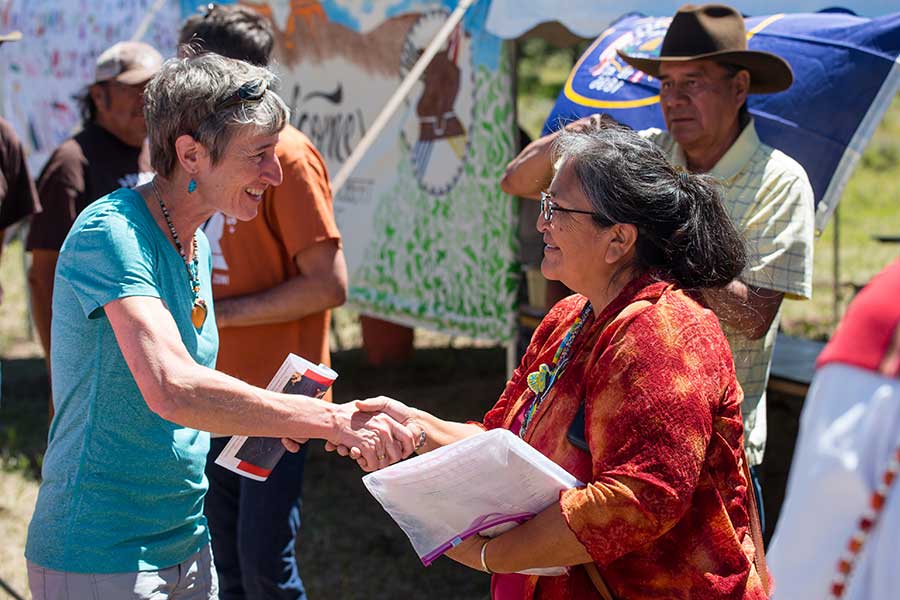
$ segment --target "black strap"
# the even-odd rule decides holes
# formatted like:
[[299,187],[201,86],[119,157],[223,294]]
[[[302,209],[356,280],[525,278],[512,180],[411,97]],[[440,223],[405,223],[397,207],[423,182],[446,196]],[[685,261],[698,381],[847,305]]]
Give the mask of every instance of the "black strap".
[[579,408],[568,429],[567,434],[568,441],[578,448],[589,453],[589,448],[586,440],[585,429],[585,402],[582,398]]

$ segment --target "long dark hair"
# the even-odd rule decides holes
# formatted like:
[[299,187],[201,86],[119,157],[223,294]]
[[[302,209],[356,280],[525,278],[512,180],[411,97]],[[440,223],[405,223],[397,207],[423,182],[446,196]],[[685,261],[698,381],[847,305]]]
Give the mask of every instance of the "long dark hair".
[[722,205],[719,184],[710,176],[692,174],[673,166],[657,146],[626,127],[606,121],[601,126],[578,132],[564,130],[557,139],[554,151],[555,159],[571,167],[597,215],[595,219],[599,226],[615,223],[634,224],[638,231],[635,266],[639,271],[656,270],[664,272],[684,289],[713,288],[725,286],[743,271],[748,257],[745,244]]

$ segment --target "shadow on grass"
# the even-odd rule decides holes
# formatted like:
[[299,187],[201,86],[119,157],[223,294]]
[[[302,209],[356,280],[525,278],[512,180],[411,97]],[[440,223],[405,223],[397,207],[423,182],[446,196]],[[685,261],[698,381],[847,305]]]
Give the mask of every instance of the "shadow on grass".
[[[317,600],[369,598],[432,598],[436,600],[481,600],[489,597],[489,577],[442,558],[428,568],[423,567],[404,534],[365,489],[361,480],[363,473],[353,462],[325,452],[322,442],[311,442],[305,469],[303,524],[298,542],[299,567],[310,598]],[[374,367],[365,364],[361,350],[334,353],[333,366],[340,376],[333,389],[336,403],[384,394],[452,420],[479,420],[498,398],[504,384],[505,353],[502,348],[470,349],[433,348],[417,350],[412,360],[402,365]],[[32,477],[38,477],[47,435],[46,412],[49,392],[43,360],[37,359],[3,361],[3,396],[0,405],[0,455],[7,466],[24,469]]]
[[46,445],[48,428],[47,415],[50,391],[45,363],[42,358],[18,358],[2,360],[2,396],[0,396],[0,467],[23,471],[28,477],[35,478],[39,477],[41,463]]
[[[326,452],[320,442],[311,442],[305,470],[303,523],[298,544],[298,554],[301,574],[311,598],[323,600],[334,599],[422,597],[444,600],[485,599],[489,597],[489,577],[442,557],[428,568],[423,567],[404,534],[365,489],[361,481],[363,473],[354,463]],[[433,413],[443,418],[462,421],[479,420],[498,398],[504,384],[504,351],[498,348],[478,349],[419,349],[409,363],[391,367],[373,367],[365,365],[360,351],[350,351],[334,354],[333,365],[340,376],[335,385],[335,401],[340,403],[381,394],[390,396]]]

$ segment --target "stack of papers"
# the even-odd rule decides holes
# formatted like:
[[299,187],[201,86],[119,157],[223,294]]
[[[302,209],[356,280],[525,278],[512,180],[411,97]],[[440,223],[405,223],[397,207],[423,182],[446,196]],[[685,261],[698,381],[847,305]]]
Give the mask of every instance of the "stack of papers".
[[[494,536],[530,518],[557,501],[561,490],[584,486],[581,482],[514,434],[504,429],[494,429],[364,476],[363,481],[367,488],[409,537],[415,551],[426,566],[463,540],[476,534]],[[565,569],[557,569],[551,574],[560,574]]]

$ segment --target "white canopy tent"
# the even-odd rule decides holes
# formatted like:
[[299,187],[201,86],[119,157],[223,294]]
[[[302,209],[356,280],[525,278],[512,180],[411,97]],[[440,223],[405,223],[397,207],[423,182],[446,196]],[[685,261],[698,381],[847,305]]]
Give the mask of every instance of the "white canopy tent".
[[[651,16],[662,16],[675,13],[678,7],[686,3],[682,0],[631,0],[627,2],[616,2],[597,0],[530,0],[526,3],[519,0],[492,0],[485,26],[488,32],[505,39],[518,38],[535,28],[544,24],[557,23],[581,38],[595,38],[614,20],[628,12],[638,12]],[[897,11],[898,7],[882,0],[847,0],[832,2],[825,0],[789,0],[776,5],[779,12],[814,12],[827,8],[837,6],[851,10],[862,16],[872,17]],[[764,0],[738,0],[726,2],[748,15],[771,13],[775,8],[772,3]]]

